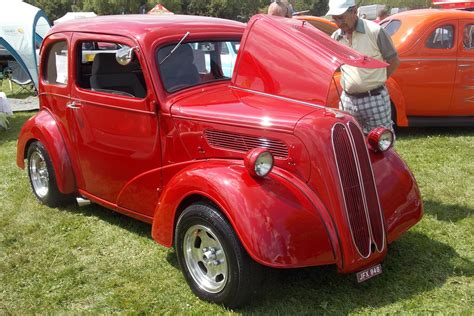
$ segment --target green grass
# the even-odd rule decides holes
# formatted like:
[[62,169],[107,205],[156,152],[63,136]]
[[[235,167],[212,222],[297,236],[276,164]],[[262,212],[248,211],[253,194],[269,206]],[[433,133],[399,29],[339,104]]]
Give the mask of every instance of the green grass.
[[[39,205],[31,192],[26,173],[15,166],[16,141],[21,125],[32,114],[15,114],[10,120],[12,126],[7,132],[0,132],[0,314],[115,313],[219,314],[232,312],[218,306],[200,301],[192,294],[178,268],[174,251],[157,245],[150,237],[150,226],[97,206],[58,208],[54,209]],[[272,270],[268,275],[258,300],[236,313],[297,314],[455,314],[472,315],[474,291],[474,222],[472,214],[474,207],[474,128],[469,128],[401,130],[398,135],[397,150],[414,172],[422,192],[425,206],[425,215],[422,221],[392,245],[383,264],[384,274],[360,285],[356,281],[354,275],[338,275],[333,267],[286,270]]]
[[13,89],[10,89],[9,80],[5,79],[1,81],[0,82],[0,92],[4,92],[8,98],[24,99],[30,96],[34,96],[34,92],[33,91],[23,90],[25,89],[22,90],[20,86],[12,82],[11,83],[11,88]]

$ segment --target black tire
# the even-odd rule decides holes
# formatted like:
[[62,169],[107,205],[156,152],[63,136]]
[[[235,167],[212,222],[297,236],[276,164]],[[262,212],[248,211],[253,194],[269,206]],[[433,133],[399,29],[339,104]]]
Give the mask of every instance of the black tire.
[[[178,261],[185,278],[194,293],[201,299],[223,305],[229,308],[237,308],[247,303],[255,291],[261,280],[262,272],[262,267],[251,259],[239,241],[231,226],[220,212],[212,205],[201,203],[191,205],[185,209],[178,219],[175,234],[175,244]],[[206,254],[212,250],[216,250],[214,256]],[[211,262],[221,261],[216,265]],[[193,256],[193,249],[197,255]],[[208,244],[212,246],[206,248]]]
[[30,184],[36,197],[41,203],[51,207],[55,207],[66,204],[72,200],[72,196],[70,195],[62,194],[58,189],[54,171],[49,154],[41,142],[37,141],[29,146],[27,153],[28,166],[27,165]]

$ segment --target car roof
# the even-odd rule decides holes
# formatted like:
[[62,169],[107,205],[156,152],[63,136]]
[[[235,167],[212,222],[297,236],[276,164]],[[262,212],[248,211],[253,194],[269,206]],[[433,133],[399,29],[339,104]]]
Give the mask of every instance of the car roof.
[[409,49],[413,44],[419,40],[423,33],[427,31],[427,24],[433,24],[445,20],[468,19],[474,19],[474,12],[451,9],[421,9],[415,10],[404,11],[393,15],[385,19],[382,24],[388,21],[398,20],[401,21],[401,27],[393,34],[392,39],[399,52],[399,53]]
[[449,18],[469,19],[474,17],[474,13],[472,12],[460,10],[450,9],[420,9],[416,10],[411,10],[405,11],[392,15],[387,19],[398,19],[418,21],[427,20],[435,20]]
[[124,35],[136,38],[139,38],[151,32],[156,33],[164,33],[159,35],[175,34],[178,32],[188,31],[192,33],[202,33],[219,31],[225,33],[243,32],[245,28],[245,24],[239,22],[223,19],[208,17],[185,15],[110,15],[79,19],[64,22],[56,25],[50,30],[49,34],[64,32],[74,32],[95,33],[117,35]]

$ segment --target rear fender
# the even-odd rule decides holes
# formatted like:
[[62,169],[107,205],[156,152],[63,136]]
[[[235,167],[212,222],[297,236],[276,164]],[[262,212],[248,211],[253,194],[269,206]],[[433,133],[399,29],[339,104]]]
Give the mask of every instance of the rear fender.
[[27,121],[23,126],[20,133],[17,145],[17,164],[21,169],[25,169],[25,161],[29,144],[36,140],[40,141],[45,147],[49,155],[52,162],[59,191],[65,194],[71,193],[75,191],[75,180],[69,155],[65,145],[64,140],[58,128],[56,120],[52,116],[47,110],[42,110]]
[[332,222],[327,223],[321,213],[327,214],[322,203],[311,198],[298,186],[293,183],[298,179],[293,179],[291,175],[275,167],[268,177],[256,179],[250,176],[241,161],[232,162],[226,161],[206,161],[193,164],[182,170],[171,178],[164,190],[155,213],[152,229],[152,236],[158,242],[168,247],[173,245],[175,224],[181,212],[180,205],[188,196],[197,195],[213,202],[227,218],[249,255],[257,262],[271,267],[299,267],[336,263],[337,236],[335,241],[329,236],[335,231]]
[[389,78],[386,83],[386,85],[390,95],[390,98],[393,104],[396,111],[396,125],[399,126],[404,127],[408,126],[408,121],[406,113],[406,103],[402,91],[399,86],[397,82],[391,78]]

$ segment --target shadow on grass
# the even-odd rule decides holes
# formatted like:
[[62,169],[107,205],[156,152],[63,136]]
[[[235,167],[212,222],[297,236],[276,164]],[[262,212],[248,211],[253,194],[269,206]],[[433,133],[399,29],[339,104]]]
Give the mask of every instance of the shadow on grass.
[[151,234],[151,225],[132,218],[122,214],[101,206],[97,204],[92,204],[85,206],[80,207],[76,204],[62,207],[58,208],[68,212],[79,214],[88,217],[95,217],[100,219],[113,225],[133,233],[141,237],[152,239]]
[[270,270],[271,277],[264,286],[261,297],[251,305],[241,311],[245,313],[263,313],[269,308],[296,314],[347,314],[363,307],[379,307],[387,305],[415,296],[442,286],[450,276],[459,275],[470,277],[474,276],[473,265],[468,259],[461,258],[451,246],[433,240],[422,234],[415,232],[408,232],[399,240],[390,246],[386,259],[382,265],[384,274],[359,285],[354,274],[346,275],[337,275],[335,267],[328,267],[282,270]]
[[456,205],[449,205],[441,203],[434,201],[424,201],[424,209],[425,213],[434,216],[436,219],[449,222],[456,222],[463,219],[471,216],[474,212],[472,208]]
[[[470,260],[460,257],[451,246],[432,239],[423,234],[409,231],[389,247],[388,254],[382,265],[383,274],[361,284],[357,283],[355,274],[343,275],[337,273],[335,266],[317,267],[297,269],[266,269],[265,282],[253,302],[241,310],[242,313],[264,313],[270,310],[284,313],[305,314],[346,314],[356,311],[360,308],[376,308],[392,304],[424,293],[443,286],[447,279],[452,276],[474,277],[474,264]],[[151,238],[151,225],[136,220],[98,205],[93,204],[85,207],[71,206],[61,209],[86,216],[93,216],[140,236]],[[452,207],[429,202],[425,208],[441,217],[446,215],[446,220],[454,220],[445,213]],[[171,249],[166,256],[167,263],[179,270],[176,253]],[[456,206],[457,218],[464,216],[472,210]]]
[[402,128],[398,127],[396,131],[397,138],[402,139],[408,138],[413,139],[425,138],[431,136],[460,136],[474,136],[474,127],[410,127]]

